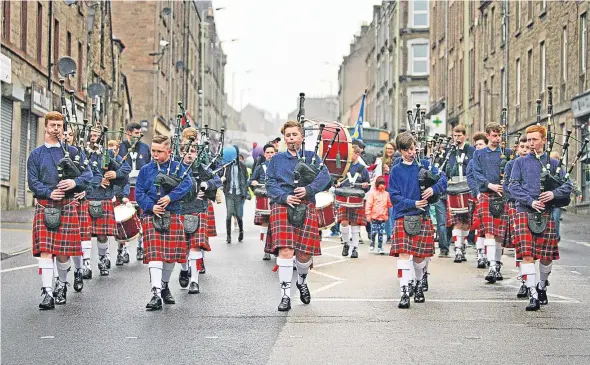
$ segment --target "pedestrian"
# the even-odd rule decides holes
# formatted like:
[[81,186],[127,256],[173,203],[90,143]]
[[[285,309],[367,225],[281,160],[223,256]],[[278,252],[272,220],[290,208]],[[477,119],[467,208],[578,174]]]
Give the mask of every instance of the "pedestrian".
[[243,228],[243,209],[245,200],[249,195],[247,187],[248,173],[245,165],[243,162],[243,156],[240,155],[238,146],[234,146],[236,150],[236,156],[235,163],[225,169],[224,175],[221,179],[223,186],[226,203],[227,212],[226,223],[226,243],[231,244],[231,220],[233,216],[237,220],[239,231],[238,242],[242,242],[244,233]]
[[373,252],[375,248],[375,241],[378,240],[377,254],[384,254],[383,245],[383,237],[386,232],[386,226],[389,216],[389,211],[392,206],[389,194],[385,189],[385,185],[386,185],[384,176],[379,176],[375,182],[376,190],[371,190],[367,195],[365,206],[365,213],[367,220],[371,225],[371,238],[370,251]]

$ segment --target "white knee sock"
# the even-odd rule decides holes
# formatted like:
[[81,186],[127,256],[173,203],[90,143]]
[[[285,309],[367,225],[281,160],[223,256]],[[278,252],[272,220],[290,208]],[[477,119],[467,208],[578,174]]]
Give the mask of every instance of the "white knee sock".
[[291,284],[293,272],[293,258],[283,258],[277,257],[276,262],[278,266],[279,281],[281,290],[282,297],[291,297]]
[[485,256],[485,243],[484,245],[485,238],[483,237],[477,237],[476,242],[477,255],[478,259],[486,257]]
[[56,260],[56,262],[57,270],[59,274],[59,278],[62,283],[64,283],[68,282],[68,273],[70,269],[71,265],[69,258],[65,263],[62,263]]
[[137,239],[137,247],[143,248],[143,237],[141,233]]
[[175,263],[169,263],[165,262],[163,263],[162,274],[162,281],[166,283],[168,283],[170,280],[171,276],[175,266]]
[[410,261],[408,260],[398,259],[397,261],[398,277],[400,280],[400,294],[403,294],[403,287],[407,289],[409,285],[410,273]]
[[90,241],[82,241],[81,246],[82,244],[83,259],[86,260],[90,260],[92,248],[92,242]]
[[490,263],[491,268],[492,267],[496,265],[496,243],[495,239],[489,239],[485,238],[484,241],[487,257]]
[[418,263],[415,261],[413,262],[414,274],[417,281],[418,281],[422,280],[424,272],[424,269],[426,266],[427,261],[425,260],[419,263]]
[[[409,272],[410,270],[409,280],[412,282],[416,281],[415,280],[415,275],[414,270],[410,269]],[[413,266],[413,256],[410,256],[409,262],[410,264],[410,268],[414,267]]]
[[82,256],[73,256],[72,259],[74,266],[76,270],[81,269],[82,269],[83,265],[83,261]]
[[531,295],[538,300],[538,295],[536,289],[536,271],[534,263],[524,263],[520,266],[522,267],[522,272],[525,282],[525,284],[529,290]]
[[152,261],[148,263],[149,272],[150,276],[151,287],[154,288],[158,289],[158,295],[160,294],[161,288],[163,266],[163,262],[161,261]]
[[352,243],[352,247],[354,248],[358,248],[359,244],[360,234],[360,226],[351,226]]
[[309,267],[310,267],[312,263],[312,259],[310,258],[307,262],[303,263],[299,262],[299,260],[295,259],[295,264],[297,271],[298,275],[297,282],[299,285],[306,284],[307,282],[307,276],[309,271]]
[[552,262],[547,265],[543,265],[539,260],[539,268],[540,278],[539,285],[540,289],[545,289],[546,285],[546,282],[551,272],[552,268]]
[[430,259],[431,258],[427,258],[423,261],[425,262],[425,266],[423,270],[423,276],[426,276],[428,274],[428,270]]
[[458,229],[453,229],[452,232],[453,237],[455,240],[454,242],[455,250],[460,249],[461,249],[463,240],[462,231]]
[[108,239],[106,242],[102,242],[98,241],[97,243],[98,253],[99,257],[105,256],[108,250],[108,245],[109,247]]
[[343,242],[348,245],[350,241],[350,226],[341,226],[341,231]]
[[184,271],[188,271],[189,267],[190,254],[188,255],[187,256],[187,262],[179,264],[181,265],[181,270]]
[[52,293],[53,277],[53,260],[50,258],[39,258],[39,268],[42,281],[42,287],[46,289],[46,291],[50,294]]
[[496,254],[495,260],[496,258],[496,263],[498,264],[501,262],[502,252],[503,251],[502,244],[498,242],[497,241],[495,246],[496,248],[495,256]]
[[268,227],[266,227],[262,226],[260,230],[260,239],[264,244],[266,241],[266,236],[268,231]]
[[59,278],[59,274],[57,266],[57,258],[55,257],[53,257],[53,277],[55,278]]
[[468,238],[469,234],[470,231],[468,230],[462,230],[463,243],[466,244],[468,243],[466,242]]
[[107,254],[111,255],[110,254],[110,248],[111,244],[116,244],[117,242],[114,236],[107,236],[107,243],[108,243],[106,255]]
[[524,279],[522,277],[522,266],[523,264],[522,259],[515,259],[515,264],[518,269],[519,275],[522,281],[523,283],[524,281]]
[[199,274],[199,270],[197,268],[197,263],[199,259],[202,259],[202,251],[190,251],[189,256],[189,262],[191,269],[191,274],[190,281],[198,283]]

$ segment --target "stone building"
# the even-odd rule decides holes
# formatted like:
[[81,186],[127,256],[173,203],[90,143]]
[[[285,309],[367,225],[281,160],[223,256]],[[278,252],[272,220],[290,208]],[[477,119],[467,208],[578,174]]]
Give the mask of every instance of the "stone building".
[[[305,118],[316,121],[336,121],[338,116],[338,101],[337,97],[305,97]],[[297,108],[288,114],[288,120],[296,120],[299,109]],[[297,105],[299,102],[299,97],[297,97]]]

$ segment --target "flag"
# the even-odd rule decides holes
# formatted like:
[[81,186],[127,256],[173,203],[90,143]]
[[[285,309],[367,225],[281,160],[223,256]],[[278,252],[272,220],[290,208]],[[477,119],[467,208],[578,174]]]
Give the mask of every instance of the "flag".
[[359,115],[356,123],[352,137],[354,139],[363,139],[362,134],[364,118],[364,111],[366,94],[367,90],[365,88],[365,92],[363,94],[361,104],[359,111]]

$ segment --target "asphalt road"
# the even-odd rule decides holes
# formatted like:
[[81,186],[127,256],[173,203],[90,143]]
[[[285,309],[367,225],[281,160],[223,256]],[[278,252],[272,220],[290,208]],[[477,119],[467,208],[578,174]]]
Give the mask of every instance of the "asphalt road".
[[[262,243],[258,241],[258,230],[247,217],[245,242],[226,245],[224,231],[225,208],[216,206],[220,236],[212,240],[213,251],[206,257],[207,273],[200,278],[201,294],[190,295],[178,285],[178,265],[170,284],[177,303],[154,313],[144,311],[150,297],[148,268],[134,259],[135,251],[131,243],[131,264],[113,268],[109,277],[96,276],[86,283],[82,293],[69,292],[67,305],[45,312],[38,311],[40,283],[35,259],[28,252],[1,260],[1,364],[39,364],[47,362],[97,364],[344,364],[429,364],[438,363],[470,364],[483,362],[533,364],[561,363],[590,364],[590,241],[588,219],[567,215],[562,223],[561,259],[556,263],[550,279],[549,304],[538,312],[524,312],[526,301],[515,298],[518,285],[512,252],[506,252],[503,258],[505,280],[494,285],[484,284],[485,271],[475,268],[475,251],[469,247],[467,263],[454,264],[451,259],[433,258],[430,267],[430,287],[424,304],[412,304],[409,310],[397,310],[399,288],[394,257],[371,255],[366,244],[361,247],[359,260],[342,258],[340,241],[326,238],[322,244],[324,255],[316,258],[309,279],[313,302],[308,307],[300,303],[296,289],[293,293],[293,309],[287,314],[276,312],[280,295],[277,274],[271,271],[274,262],[262,261]],[[2,239],[22,239],[23,231],[3,231]],[[250,217],[254,211],[250,201],[245,210]],[[94,273],[98,274],[94,255]]]

